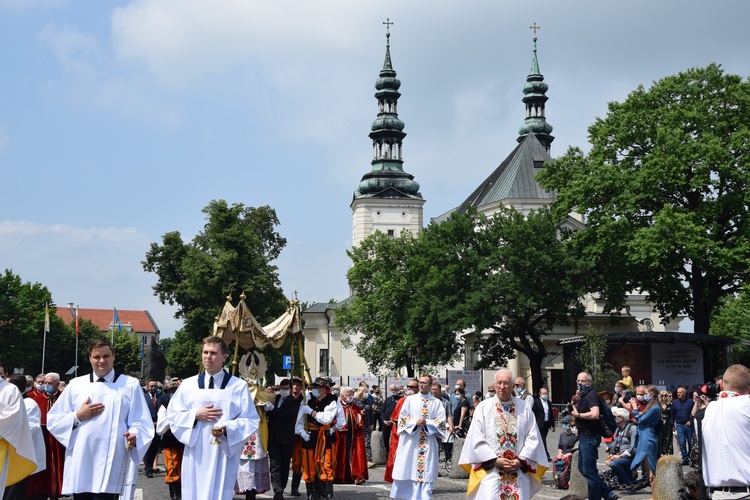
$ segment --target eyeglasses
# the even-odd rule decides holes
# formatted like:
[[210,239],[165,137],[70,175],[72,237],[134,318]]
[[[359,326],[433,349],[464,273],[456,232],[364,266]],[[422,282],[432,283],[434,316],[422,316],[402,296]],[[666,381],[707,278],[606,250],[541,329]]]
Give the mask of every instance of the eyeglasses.
[[418,386],[413,386],[409,385],[411,386],[407,386],[408,389],[418,389]]
[[517,387],[522,387],[521,384],[514,384],[514,387],[519,388]]

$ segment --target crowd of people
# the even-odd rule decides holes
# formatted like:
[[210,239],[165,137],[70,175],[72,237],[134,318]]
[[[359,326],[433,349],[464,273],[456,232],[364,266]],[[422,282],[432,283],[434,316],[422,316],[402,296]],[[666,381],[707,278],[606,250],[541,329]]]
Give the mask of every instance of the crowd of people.
[[[541,478],[550,467],[558,487],[567,487],[565,478],[577,452],[577,467],[587,482],[588,499],[613,499],[649,486],[653,489],[660,456],[675,454],[674,435],[681,463],[698,468],[679,498],[745,498],[750,492],[750,368],[732,364],[716,384],[693,391],[683,386],[672,392],[649,385],[634,385],[627,366],[612,392],[595,392],[590,373],[578,373],[576,394],[559,420],[544,386],[534,396],[527,390],[525,379],[499,369],[486,393],[467,394],[465,381],[458,379],[452,389],[427,375],[412,379],[404,386],[389,385],[387,395],[361,381],[358,387],[336,386],[329,377],[317,377],[307,388],[302,378],[283,379],[274,387],[230,375],[224,368],[228,356],[226,343],[220,337],[207,337],[202,345],[202,372],[188,379],[148,380],[143,388],[137,379],[114,371],[115,350],[108,341],[97,340],[88,347],[92,373],[72,379],[66,389],[55,372],[37,376],[7,375],[0,363],[0,488],[2,499],[53,499],[69,495],[81,500],[133,500],[140,464],[146,477],[153,479],[162,450],[166,485],[171,499],[230,499],[238,493],[251,500],[265,491],[282,500],[291,474],[291,495],[314,500],[334,498],[334,484],[361,484],[368,481],[372,460],[372,432],[380,429],[387,457],[385,478],[391,485],[392,499],[431,499],[443,452],[446,466],[451,463],[454,439],[465,439],[458,463],[469,474],[468,499],[531,498],[541,489]],[[561,427],[556,454],[552,457],[547,448],[547,433],[556,431],[558,421]],[[610,410],[616,424],[613,434],[603,437],[601,421]],[[601,440],[607,448],[604,474],[596,468]]]

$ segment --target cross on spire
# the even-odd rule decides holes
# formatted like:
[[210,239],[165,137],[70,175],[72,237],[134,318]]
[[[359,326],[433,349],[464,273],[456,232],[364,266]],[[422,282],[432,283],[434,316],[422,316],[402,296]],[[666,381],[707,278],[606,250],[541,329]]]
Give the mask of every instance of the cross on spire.
[[533,35],[536,39],[536,33],[538,29],[541,29],[541,26],[539,26],[534,22],[532,26],[528,27],[533,30]]
[[390,34],[389,30],[391,25],[395,24],[392,21],[391,23],[389,18],[387,18],[387,21],[382,23],[383,24],[387,26],[387,34],[388,36]]

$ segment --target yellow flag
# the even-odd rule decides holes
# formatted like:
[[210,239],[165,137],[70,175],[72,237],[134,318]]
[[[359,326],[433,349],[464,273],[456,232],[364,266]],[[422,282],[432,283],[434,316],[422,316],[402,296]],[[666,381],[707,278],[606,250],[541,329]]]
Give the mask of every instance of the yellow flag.
[[45,317],[44,330],[45,334],[50,332],[50,327],[49,308],[48,303],[46,303],[45,306]]

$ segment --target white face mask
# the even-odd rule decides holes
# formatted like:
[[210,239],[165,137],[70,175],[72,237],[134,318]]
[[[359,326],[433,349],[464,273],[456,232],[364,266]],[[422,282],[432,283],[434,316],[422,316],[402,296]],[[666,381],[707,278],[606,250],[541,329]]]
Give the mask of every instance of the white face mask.
[[638,401],[643,401],[645,400],[645,396],[643,395],[637,395],[636,397]]
[[280,391],[279,389],[279,394],[283,397],[289,396],[290,394],[290,390],[286,389],[287,390],[282,389]]
[[35,386],[37,390],[37,391],[42,392],[44,391],[43,384],[36,384]]
[[346,403],[351,404],[353,401],[353,397],[351,396],[344,398]]
[[404,393],[407,396],[413,395],[414,391],[410,389],[406,389]]

